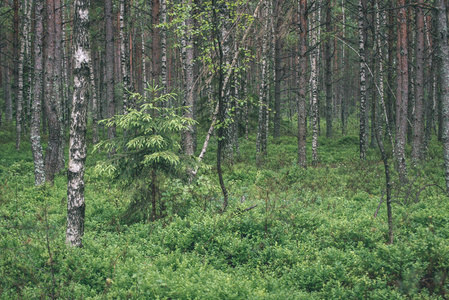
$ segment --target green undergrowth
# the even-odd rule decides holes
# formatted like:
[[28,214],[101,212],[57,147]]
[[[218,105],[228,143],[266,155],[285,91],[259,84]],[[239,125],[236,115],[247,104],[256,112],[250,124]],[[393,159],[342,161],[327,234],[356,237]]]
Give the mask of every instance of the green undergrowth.
[[15,151],[12,134],[2,132],[0,151],[0,299],[44,299],[49,298],[72,299],[445,299],[449,289],[449,201],[439,187],[444,185],[440,143],[433,141],[428,152],[430,159],[415,168],[409,168],[409,184],[401,186],[395,181],[393,194],[394,244],[387,244],[388,229],[385,202],[374,217],[385,190],[383,165],[376,149],[369,149],[365,163],[358,160],[358,137],[350,136],[331,139],[320,138],[319,163],[317,167],[299,168],[296,164],[296,139],[289,136],[270,141],[267,158],[258,167],[255,162],[254,136],[240,142],[240,154],[235,154],[224,166],[225,181],[230,193],[230,206],[224,214],[217,213],[223,203],[214,168],[215,143],[211,143],[205,162],[212,167],[201,169],[197,180],[192,183],[166,176],[160,186],[161,199],[165,202],[165,215],[154,222],[144,217],[134,220],[128,213],[137,189],[94,173],[95,162],[105,155],[89,152],[86,174],[86,210],[84,247],[80,249],[67,248],[65,244],[66,200],[66,178],[62,175],[57,177],[53,186],[34,188],[33,165],[29,144],[24,141],[22,151]]

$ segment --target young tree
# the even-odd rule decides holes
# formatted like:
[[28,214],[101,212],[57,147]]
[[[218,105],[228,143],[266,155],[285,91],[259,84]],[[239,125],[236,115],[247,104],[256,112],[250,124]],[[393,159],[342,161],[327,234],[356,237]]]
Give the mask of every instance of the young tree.
[[326,0],[325,9],[326,16],[325,23],[326,35],[324,49],[324,61],[325,65],[324,76],[326,95],[326,137],[331,138],[333,129],[332,124],[332,116],[333,118],[332,110],[333,112],[332,101],[333,97],[332,92],[333,92],[332,85],[332,61],[331,42],[332,24],[332,20],[331,16],[332,8],[331,0]]
[[82,239],[84,232],[85,201],[84,196],[84,179],[85,161],[87,152],[86,141],[87,116],[88,91],[90,76],[90,62],[89,31],[88,33],[89,20],[88,1],[82,0],[75,0],[75,9],[73,39],[74,39],[74,89],[72,105],[69,154],[67,201],[67,220],[66,243],[71,246],[82,247]]
[[45,176],[43,156],[43,151],[41,142],[40,129],[42,95],[43,87],[43,38],[44,34],[43,27],[43,18],[44,0],[34,0],[35,10],[35,35],[34,46],[34,85],[33,98],[31,110],[31,119],[30,134],[34,165],[35,185],[38,186],[44,184],[45,180]]

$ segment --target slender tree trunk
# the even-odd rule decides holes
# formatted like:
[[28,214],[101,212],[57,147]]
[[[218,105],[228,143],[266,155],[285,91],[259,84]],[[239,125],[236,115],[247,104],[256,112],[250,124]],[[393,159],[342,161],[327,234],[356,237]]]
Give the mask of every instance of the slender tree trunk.
[[444,151],[443,154],[445,171],[446,189],[449,195],[449,53],[448,36],[449,32],[448,29],[447,8],[445,0],[436,0],[437,18],[438,25],[437,23],[439,41],[440,55],[441,62],[439,68],[439,73],[441,80],[441,94],[442,104],[443,134],[442,133],[443,141],[443,147]]
[[407,33],[407,15],[406,11],[405,0],[398,0],[398,18],[399,22],[398,27],[398,37],[397,44],[398,60],[396,110],[396,144],[395,149],[401,183],[405,184],[407,180],[407,170],[406,165],[405,150],[407,126],[407,115],[409,91],[408,80],[409,82],[408,69],[408,56]]
[[[318,58],[319,54],[318,51],[319,47],[318,42],[318,32],[317,26],[319,18],[319,9],[318,12],[315,11],[312,16],[311,25],[312,36],[311,40],[312,48],[310,55],[311,65],[311,100],[312,122],[312,165],[317,165],[318,161],[318,152],[319,118],[319,111],[317,91],[318,87]],[[316,8],[317,2],[314,2],[312,10],[318,9]]]
[[[105,0],[104,4],[105,24],[105,37],[106,41],[105,48],[105,85],[107,105],[107,117],[112,118],[115,114],[115,108],[114,85],[114,54],[113,11],[112,0]],[[116,135],[116,130],[115,126],[109,126],[108,129],[108,139],[114,139]]]
[[305,169],[307,167],[306,144],[307,131],[306,130],[306,103],[307,81],[306,77],[307,71],[307,41],[308,35],[307,4],[307,0],[298,0],[299,14],[298,18],[299,20],[299,55],[297,55],[297,68],[299,68],[298,76],[296,77],[298,89],[298,98],[297,102],[298,112],[298,164]]
[[151,68],[152,74],[152,81],[156,84],[160,83],[159,77],[161,76],[161,51],[160,40],[161,36],[160,32],[160,28],[156,27],[159,25],[160,9],[160,0],[153,0],[152,11],[152,70]]
[[418,0],[418,4],[416,7],[416,49],[415,78],[415,112],[413,118],[413,138],[412,159],[415,163],[422,159],[424,151],[423,147],[424,133],[424,57],[424,50],[425,46],[424,39],[424,23],[423,0]]
[[[16,107],[16,150],[19,151],[20,150],[21,128],[22,107],[23,89],[19,91],[20,80],[23,86],[23,77],[22,79],[19,73],[20,63],[19,61],[20,59],[19,55],[23,52],[19,49],[19,0],[14,0],[13,3],[13,59],[13,71],[14,83],[13,88]],[[22,66],[23,64],[23,55],[22,57]],[[22,95],[18,94],[22,91]]]
[[89,29],[89,3],[85,0],[75,0],[74,32],[73,36],[74,40],[74,88],[71,118],[69,159],[68,174],[67,226],[66,235],[66,243],[71,246],[82,247],[82,239],[84,232],[85,202],[84,195],[84,177],[85,163],[87,152],[86,142],[87,116],[88,96],[90,65]]
[[[167,30],[165,26],[164,26],[160,28],[161,40],[161,84],[163,88],[163,92],[165,95],[168,91],[167,74]],[[161,2],[161,8],[160,12],[161,18],[161,23],[165,25],[167,22],[167,4],[166,0],[160,0]],[[187,51],[190,52],[190,49]],[[191,55],[191,53],[188,54]]]
[[366,92],[366,75],[365,40],[365,32],[364,23],[365,15],[364,11],[363,0],[359,0],[358,5],[358,21],[359,43],[360,70],[360,124],[359,137],[360,159],[366,160],[367,136],[367,128],[366,124],[367,116],[367,112],[366,105],[367,107]]
[[273,26],[275,23],[274,36],[274,74],[275,72],[274,80],[275,88],[274,97],[275,101],[274,106],[273,131],[273,137],[276,138],[280,137],[281,113],[281,101],[282,67],[282,42],[280,28],[282,24],[281,10],[283,4],[283,0],[276,0],[275,15],[276,22],[277,23],[273,22]]
[[[185,30],[183,38],[184,43],[182,53],[183,51],[183,64],[185,83],[185,89],[183,105],[187,107],[184,111],[184,117],[192,119],[194,118],[194,110],[195,100],[194,96],[195,88],[195,81],[193,69],[194,69],[194,42],[192,34],[193,26],[192,9],[187,13],[189,14],[185,22]],[[194,125],[189,125],[187,129],[183,133],[183,144],[184,154],[189,155],[189,156],[194,154],[194,144],[195,146],[194,137],[195,137],[194,130]],[[192,0],[184,0],[183,3],[192,8]]]
[[269,39],[268,33],[270,29],[269,28],[268,5],[268,1],[264,2],[263,18],[265,23],[264,26],[264,32],[262,40],[262,48],[261,71],[261,79],[259,91],[259,106],[258,129],[256,145],[257,157],[257,162],[260,163],[262,157],[266,156],[267,152],[267,141],[266,137],[267,125],[266,127],[267,119],[268,92],[269,93],[267,86],[268,86],[269,51],[269,47],[268,43]]
[[89,76],[90,84],[90,92],[91,90],[90,96],[92,100],[92,132],[93,144],[95,144],[99,142],[98,126],[98,102],[97,91],[95,83],[94,71],[93,66],[92,59],[92,55],[89,61],[90,77]]
[[129,100],[129,95],[127,91],[130,88],[129,83],[129,76],[130,78],[129,69],[129,49],[128,40],[129,28],[125,28],[125,24],[128,25],[128,0],[120,0],[120,41],[121,39],[120,48],[121,70],[122,74],[123,92],[123,113],[127,115],[127,111],[130,106],[128,102]]
[[43,155],[43,151],[41,141],[40,128],[42,95],[43,87],[43,39],[44,35],[43,26],[43,12],[44,0],[34,0],[35,10],[35,29],[34,52],[34,86],[32,107],[30,132],[31,146],[33,155],[34,165],[35,185],[39,186],[45,183],[45,175]]
[[325,66],[324,76],[326,95],[326,137],[331,138],[333,129],[332,122],[333,115],[332,112],[332,79],[332,64],[331,41],[331,33],[332,29],[331,16],[331,6],[332,8],[331,0],[326,0],[326,30],[327,36],[325,40],[324,50],[324,54]]

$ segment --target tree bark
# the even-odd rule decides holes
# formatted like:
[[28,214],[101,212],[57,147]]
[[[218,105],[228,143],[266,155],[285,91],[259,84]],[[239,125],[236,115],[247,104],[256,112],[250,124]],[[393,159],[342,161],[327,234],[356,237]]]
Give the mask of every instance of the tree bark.
[[446,190],[449,195],[449,53],[448,36],[449,32],[448,29],[447,8],[445,0],[436,0],[437,18],[437,25],[438,31],[440,56],[441,62],[439,68],[439,72],[441,83],[442,114],[443,126],[443,131],[442,135],[443,143],[443,153],[445,173]]
[[398,61],[397,80],[396,114],[396,139],[395,152],[398,165],[398,169],[401,183],[404,184],[407,182],[407,170],[406,165],[405,150],[407,127],[407,115],[409,91],[408,56],[407,33],[407,15],[406,11],[405,0],[398,0],[397,4],[398,6],[398,18],[399,22],[398,25],[397,56]]
[[75,0],[74,35],[74,88],[71,118],[69,159],[68,174],[67,228],[66,235],[66,243],[71,246],[82,247],[82,239],[84,232],[85,203],[84,194],[84,177],[85,163],[87,151],[86,143],[87,113],[89,78],[90,69],[89,36],[88,28],[89,22],[88,1],[82,0]]
[[64,167],[63,156],[63,146],[62,119],[60,105],[60,95],[59,91],[60,85],[60,68],[56,66],[61,63],[60,46],[61,41],[58,40],[57,29],[56,10],[60,10],[60,6],[56,6],[60,2],[57,0],[47,0],[46,6],[47,8],[47,33],[45,37],[44,76],[44,99],[45,111],[48,122],[48,126],[49,134],[47,147],[45,155],[45,163],[46,181],[53,183],[55,175]]
[[366,160],[367,136],[367,128],[366,124],[367,116],[367,112],[366,105],[367,107],[366,92],[366,74],[365,39],[365,33],[364,22],[365,16],[364,9],[363,0],[359,0],[358,5],[358,22],[359,44],[360,72],[359,70],[360,78],[360,122],[359,137],[360,159]]
[[318,42],[318,28],[317,24],[319,23],[319,10],[316,6],[318,2],[314,2],[312,10],[318,10],[313,13],[311,22],[312,38],[311,37],[312,49],[310,54],[311,66],[311,100],[312,122],[312,165],[318,165],[318,152],[319,118],[319,112],[317,91],[318,87],[318,58],[319,54],[318,51],[319,47]]
[[333,130],[332,121],[333,116],[332,111],[332,79],[332,64],[331,41],[331,33],[332,29],[331,16],[331,6],[332,8],[331,0],[326,0],[326,32],[327,34],[325,42],[324,49],[325,70],[324,76],[326,95],[326,137],[331,139]]
[[[188,16],[185,21],[185,30],[183,39],[184,43],[183,56],[184,57],[183,64],[185,82],[184,89],[185,90],[183,104],[186,108],[184,111],[184,117],[192,119],[194,118],[194,111],[195,99],[194,95],[195,91],[194,64],[194,54],[193,27],[193,23],[192,12],[193,14],[192,0],[184,0],[183,3],[189,7]],[[183,148],[184,154],[190,156],[194,154],[195,139],[194,125],[189,125],[187,129],[183,133]]]
[[43,151],[41,142],[40,127],[41,116],[42,110],[41,105],[42,101],[43,81],[43,39],[44,35],[43,26],[43,12],[44,0],[34,0],[35,10],[35,30],[34,53],[34,86],[32,107],[30,132],[31,146],[33,155],[34,167],[35,185],[39,186],[45,183],[45,174],[43,156]]
[[298,62],[296,64],[299,69],[298,76],[296,76],[298,91],[298,99],[297,101],[298,113],[298,163],[302,168],[307,168],[306,143],[307,132],[306,129],[306,103],[307,81],[306,77],[307,71],[307,39],[308,37],[307,0],[298,0],[299,16],[298,15],[299,22],[299,55],[297,55]]
[[[112,0],[105,0],[104,4],[105,24],[105,88],[105,94],[107,101],[107,117],[111,118],[115,115],[115,111],[114,82],[114,38],[113,15],[113,11]],[[114,139],[116,135],[116,130],[115,125],[108,127],[108,139]]]
[[[13,3],[13,71],[14,83],[13,87],[16,107],[16,150],[19,151],[20,149],[21,130],[22,104],[23,93],[19,95],[20,92],[23,92],[23,87],[21,90],[19,87],[20,84],[19,81],[23,82],[21,77],[19,73],[20,64],[19,60],[20,60],[19,56],[22,52],[19,48],[19,0],[14,0]],[[22,66],[23,64],[23,55],[22,57]]]

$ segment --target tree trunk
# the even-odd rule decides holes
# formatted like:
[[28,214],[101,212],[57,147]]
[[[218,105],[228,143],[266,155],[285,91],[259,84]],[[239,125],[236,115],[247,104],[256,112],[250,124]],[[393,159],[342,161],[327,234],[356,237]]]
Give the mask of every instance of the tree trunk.
[[263,14],[264,26],[264,33],[262,39],[261,78],[260,82],[259,95],[259,107],[258,128],[256,145],[257,157],[257,163],[261,162],[262,157],[266,156],[267,152],[267,141],[266,137],[267,129],[267,117],[268,95],[269,92],[267,87],[268,85],[269,52],[269,38],[268,34],[270,29],[269,26],[268,5],[268,1],[265,1],[264,6]]
[[[192,119],[194,118],[194,110],[195,100],[194,96],[195,88],[195,81],[193,69],[194,67],[194,43],[192,34],[193,28],[193,22],[192,13],[191,9],[185,22],[185,29],[183,39],[184,43],[183,56],[183,65],[185,82],[183,107],[184,106],[188,107],[184,111],[184,117]],[[195,137],[194,130],[194,125],[189,125],[187,129],[183,133],[183,148],[184,154],[190,156],[194,154],[194,144],[195,146],[194,137]],[[192,8],[192,0],[184,0],[183,3]]]
[[364,23],[365,15],[364,11],[363,0],[359,0],[358,5],[358,22],[359,44],[360,70],[360,122],[359,137],[360,159],[366,160],[367,136],[367,125],[366,127],[367,114],[366,103],[367,105],[366,94],[366,72],[365,43],[365,32]]
[[87,151],[86,141],[88,94],[90,65],[89,33],[88,30],[89,22],[88,1],[82,0],[75,0],[74,32],[73,36],[74,40],[74,89],[72,106],[70,136],[69,163],[68,169],[67,210],[67,220],[66,243],[71,246],[82,247],[82,239],[84,232],[85,202],[84,195],[84,177],[85,163]]
[[325,65],[324,76],[326,95],[326,137],[331,138],[333,129],[332,124],[332,120],[333,116],[332,111],[332,75],[332,64],[331,41],[331,32],[332,28],[331,19],[331,6],[332,8],[331,0],[326,0],[326,30],[327,36],[325,41],[324,50],[324,55]]
[[128,0],[120,0],[120,41],[121,39],[120,48],[121,69],[122,73],[123,93],[123,113],[127,115],[127,111],[130,106],[128,102],[129,100],[129,93],[126,91],[130,89],[129,80],[130,76],[129,71],[129,49],[128,40],[129,28],[124,28],[128,26]]
[[439,72],[441,83],[442,114],[443,126],[443,132],[442,136],[444,153],[443,153],[445,172],[446,190],[449,195],[449,60],[448,29],[447,8],[445,0],[436,0],[437,18],[437,27],[439,40],[440,56],[441,62],[439,66]]
[[153,0],[152,11],[152,70],[151,68],[152,74],[152,83],[156,84],[160,84],[159,76],[161,76],[161,52],[160,39],[161,37],[160,32],[160,28],[156,27],[159,25],[160,5],[160,0]]
[[41,109],[43,85],[43,39],[44,35],[43,26],[43,12],[44,0],[34,0],[35,10],[35,29],[34,52],[34,86],[32,106],[30,133],[31,145],[33,156],[34,165],[35,185],[39,186],[45,183],[45,174],[43,156],[43,151],[41,142],[40,127],[41,115],[42,109]]
[[296,78],[298,89],[298,99],[297,101],[298,113],[298,163],[302,168],[307,168],[306,143],[307,132],[306,129],[306,103],[307,81],[306,77],[307,71],[307,41],[308,35],[307,4],[307,0],[298,0],[299,14],[298,18],[299,20],[299,55],[297,55],[298,61],[296,65],[299,70],[298,75]]
[[273,137],[276,138],[280,137],[281,113],[281,88],[282,78],[281,74],[282,70],[282,46],[281,31],[280,33],[282,22],[281,11],[283,3],[283,0],[276,0],[275,13],[274,18],[276,19],[276,23],[273,22],[273,27],[275,23],[274,36],[274,74],[274,82],[275,86],[274,99],[275,100],[274,107],[273,130]]
[[[114,38],[113,17],[113,13],[112,0],[105,0],[104,4],[105,24],[105,79],[105,88],[106,92],[105,94],[107,101],[107,117],[112,118],[115,114],[114,80]],[[115,125],[108,127],[108,139],[114,139],[116,135],[116,130]]]
[[[20,151],[21,127],[23,89],[24,88],[20,89],[19,87],[20,83],[19,82],[20,80],[23,86],[23,78],[19,75],[20,61],[19,55],[22,54],[21,48],[19,49],[19,0],[14,0],[13,3],[13,68],[14,86],[13,84],[15,102],[16,106],[16,151]],[[22,57],[22,66],[23,64],[23,55]],[[22,95],[18,94],[22,91]],[[20,46],[22,46],[23,40]]]
[[[319,112],[317,92],[318,86],[318,54],[319,56],[318,49],[319,49],[318,40],[317,26],[319,18],[319,10],[313,13],[311,22],[312,38],[311,37],[312,49],[310,54],[311,66],[311,100],[312,122],[312,165],[317,165],[318,161],[318,151],[319,119]],[[318,3],[314,2],[312,10],[317,9],[316,4]]]
[[418,4],[416,7],[416,49],[415,78],[415,112],[413,118],[413,138],[412,159],[415,163],[422,159],[424,151],[423,147],[424,131],[424,57],[424,49],[425,45],[424,40],[424,23],[423,0],[418,0]]
[[56,30],[57,25],[56,10],[61,10],[57,0],[47,0],[47,27],[45,55],[44,58],[44,101],[46,117],[48,122],[49,137],[45,157],[45,163],[46,181],[53,183],[55,175],[64,167],[62,151],[63,151],[62,118],[61,118],[59,86],[60,88],[60,68],[56,66],[61,63],[60,46],[61,41],[58,38]]
[[94,71],[93,66],[92,59],[92,55],[90,61],[89,59],[90,79],[89,77],[90,83],[90,92],[91,90],[90,96],[92,100],[92,141],[94,145],[99,142],[98,126],[97,121],[98,123],[98,102],[97,91],[95,83]]
[[[160,28],[161,42],[161,83],[163,90],[164,94],[168,93],[167,72],[167,30],[165,26],[164,26]],[[160,0],[161,2],[161,9],[160,13],[161,17],[161,23],[165,25],[167,22],[167,5],[166,0]],[[193,51],[193,47],[192,50],[190,51]],[[188,54],[191,55],[191,53]]]
[[407,126],[407,115],[409,90],[408,61],[407,28],[407,18],[405,0],[398,0],[397,4],[399,9],[398,12],[398,18],[399,22],[398,27],[397,53],[398,57],[397,84],[396,111],[396,141],[395,152],[397,160],[400,179],[401,183],[405,184],[407,180],[407,170],[406,165],[405,150]]

